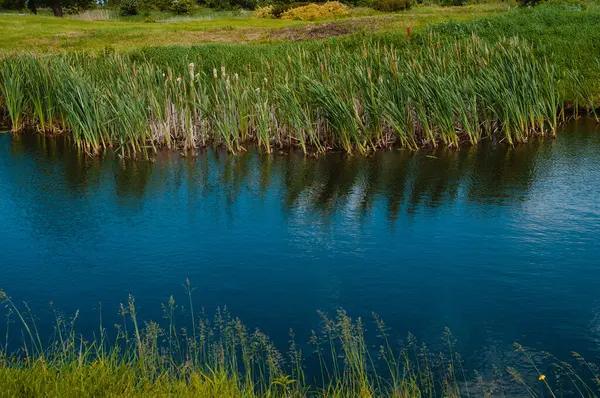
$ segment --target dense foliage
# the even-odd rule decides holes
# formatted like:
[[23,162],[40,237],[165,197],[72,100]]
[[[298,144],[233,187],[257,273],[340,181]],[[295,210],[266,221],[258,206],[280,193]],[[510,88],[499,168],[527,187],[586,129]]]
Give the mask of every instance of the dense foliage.
[[193,2],[190,0],[172,0],[171,4],[169,9],[176,14],[182,15],[184,14],[188,14],[191,10],[193,6]]
[[373,0],[372,5],[373,8],[379,11],[386,12],[395,12],[404,10],[409,9],[412,5],[410,0]]
[[138,0],[121,0],[119,7],[119,9],[120,15],[125,16],[137,15],[140,11],[140,5]]

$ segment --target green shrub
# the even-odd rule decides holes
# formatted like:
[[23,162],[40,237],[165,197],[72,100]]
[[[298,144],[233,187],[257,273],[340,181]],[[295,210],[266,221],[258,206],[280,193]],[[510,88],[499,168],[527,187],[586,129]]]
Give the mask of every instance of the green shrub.
[[121,2],[119,8],[119,14],[123,16],[130,16],[139,14],[140,9],[140,5],[138,0],[121,0]]
[[77,2],[64,6],[63,9],[64,14],[69,15],[76,15],[90,9],[94,9],[97,5],[95,1],[79,1],[81,2]]
[[272,14],[274,18],[280,18],[283,13],[290,9],[290,4],[287,4],[279,3],[274,5],[271,11]]
[[172,6],[173,0],[152,0],[150,6],[160,11],[165,12],[170,10]]
[[206,0],[205,5],[206,3],[206,6],[213,9],[222,10],[230,9],[231,5],[229,1],[227,0]]
[[384,12],[396,12],[405,10],[410,9],[412,5],[411,0],[374,0],[372,7],[376,10]]
[[250,10],[254,10],[258,5],[258,1],[256,0],[230,0],[230,6],[235,10],[243,9]]
[[181,15],[185,14],[189,14],[193,6],[193,4],[191,0],[172,0],[170,7],[170,10],[176,14]]

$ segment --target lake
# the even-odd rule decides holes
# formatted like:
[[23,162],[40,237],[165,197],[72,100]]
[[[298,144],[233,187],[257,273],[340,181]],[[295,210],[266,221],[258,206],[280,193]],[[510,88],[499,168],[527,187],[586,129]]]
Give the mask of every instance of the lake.
[[[36,314],[41,334],[50,335],[53,325],[49,302],[70,316],[79,309],[78,330],[90,334],[98,329],[100,300],[105,326],[119,322],[118,305],[133,293],[141,319],[161,320],[161,306],[172,294],[180,305],[187,300],[182,285],[188,277],[196,288],[195,301],[209,312],[222,305],[252,328],[259,327],[285,351],[290,327],[303,343],[320,324],[318,309],[330,314],[343,307],[351,317],[364,317],[369,333],[373,332],[372,311],[385,320],[395,339],[404,339],[409,331],[435,348],[446,326],[452,330],[469,369],[489,369],[492,363],[502,367],[515,359],[512,342],[567,358],[572,349],[599,363],[600,357],[600,128],[588,119],[568,124],[555,139],[542,139],[512,148],[502,143],[484,142],[476,148],[378,152],[368,157],[332,153],[313,160],[295,152],[265,156],[252,149],[239,157],[211,150],[185,156],[175,152],[159,152],[154,162],[122,160],[110,152],[94,159],[77,152],[66,139],[26,135],[0,134],[0,285],[17,303],[26,300]],[[19,335],[10,337],[18,346]]]

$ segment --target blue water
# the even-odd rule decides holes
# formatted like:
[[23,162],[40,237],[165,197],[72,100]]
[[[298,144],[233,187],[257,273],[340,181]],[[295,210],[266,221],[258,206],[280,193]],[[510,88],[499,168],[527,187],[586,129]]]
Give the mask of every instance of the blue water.
[[334,153],[319,159],[306,159],[298,153],[261,156],[252,150],[238,157],[210,151],[184,157],[177,153],[160,153],[154,162],[122,161],[110,153],[91,159],[75,151],[67,141],[28,135],[17,137],[0,134],[0,286],[18,302],[26,299],[38,317],[38,328],[52,330],[49,302],[71,315],[79,308],[78,330],[90,333],[98,328],[98,301],[102,301],[104,324],[119,322],[118,305],[134,294],[141,318],[158,320],[162,315],[160,307],[172,293],[180,304],[186,299],[182,285],[187,277],[196,288],[196,301],[210,311],[223,304],[250,327],[259,327],[285,350],[291,327],[299,340],[308,341],[311,329],[319,329],[318,309],[330,313],[342,307],[353,317],[364,317],[371,332],[373,310],[387,322],[395,338],[405,338],[407,331],[435,346],[447,325],[458,340],[458,347],[471,368],[477,369],[514,360],[510,344],[516,341],[532,349],[545,350],[564,357],[573,349],[596,361],[600,360],[600,127],[586,120],[568,125],[556,138],[536,141],[515,148],[489,143],[459,151],[380,152],[370,157],[349,157]]

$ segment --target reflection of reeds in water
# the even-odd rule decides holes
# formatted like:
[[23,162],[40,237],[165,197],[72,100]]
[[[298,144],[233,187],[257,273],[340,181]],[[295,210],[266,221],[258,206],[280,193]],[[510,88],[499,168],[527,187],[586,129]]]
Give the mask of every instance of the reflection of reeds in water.
[[[36,175],[42,176],[48,173],[44,165],[49,161],[56,162],[52,178],[66,189],[79,192],[90,190],[108,189],[120,198],[143,198],[145,193],[170,192],[176,187],[184,185],[189,199],[196,203],[206,200],[217,200],[221,209],[229,213],[242,196],[249,194],[264,198],[272,194],[281,195],[281,208],[289,215],[302,204],[303,208],[326,217],[341,208],[349,208],[356,218],[368,217],[375,209],[386,209],[387,217],[392,222],[406,214],[435,209],[462,199],[474,203],[500,203],[515,200],[515,195],[525,198],[535,178],[536,167],[554,140],[536,141],[524,146],[491,145],[487,142],[458,151],[439,149],[435,151],[380,151],[371,156],[348,156],[332,153],[315,160],[305,158],[300,151],[293,151],[285,156],[262,156],[252,149],[237,156],[229,156],[224,152],[208,150],[195,157],[189,156],[182,159],[178,154],[165,151],[155,163],[115,159],[111,151],[106,151],[101,158],[89,157],[75,150],[66,140],[33,135],[20,135],[11,140],[12,151],[35,163]],[[383,201],[381,206],[373,206],[376,200]]]
[[[187,280],[184,285],[188,300],[183,306],[178,306],[172,296],[162,307],[164,324],[138,319],[135,300],[131,295],[120,310],[121,323],[114,325],[115,333],[109,330],[102,324],[102,306],[100,310],[98,333],[88,340],[74,328],[79,312],[69,319],[53,308],[55,322],[54,333],[47,344],[41,337],[35,319],[27,303],[21,309],[1,290],[0,297],[7,307],[6,341],[0,347],[0,382],[5,396],[164,396],[249,397],[259,396],[282,397],[322,396],[327,397],[371,397],[375,396],[410,397],[504,396],[516,391],[505,384],[511,380],[514,385],[523,387],[516,394],[537,397],[540,392],[544,395],[596,396],[599,380],[597,368],[577,354],[573,353],[574,363],[557,360],[548,354],[536,355],[515,344],[516,352],[524,357],[526,366],[534,372],[523,375],[513,366],[487,380],[480,374],[464,369],[462,360],[456,351],[454,338],[448,329],[442,337],[443,350],[433,353],[424,345],[419,345],[411,334],[402,345],[393,344],[386,324],[373,313],[378,344],[368,344],[362,319],[353,320],[341,309],[333,319],[321,312],[322,332],[312,332],[308,345],[297,342],[294,332],[290,331],[290,345],[286,355],[278,350],[267,336],[258,330],[252,332],[224,309],[217,309],[214,319],[194,312],[193,288]],[[22,344],[19,350],[11,351],[9,340],[14,320],[22,336]],[[305,345],[315,367],[306,373]],[[177,324],[183,312],[194,321],[187,325]],[[553,369],[551,374],[544,374],[543,369]]]
[[69,131],[78,146],[93,154],[111,146],[124,156],[147,156],[161,146],[172,148],[193,148],[211,145],[223,146],[233,153],[242,153],[250,141],[269,153],[278,147],[299,147],[305,152],[321,153],[333,147],[349,153],[364,153],[394,145],[410,148],[441,145],[456,148],[463,141],[475,144],[485,137],[495,137],[511,143],[523,142],[533,135],[554,134],[562,101],[556,72],[548,62],[535,56],[530,45],[516,38],[507,39],[491,44],[474,37],[457,42],[450,42],[431,36],[422,46],[399,49],[374,43],[365,43],[359,52],[335,47],[313,53],[298,48],[285,55],[263,60],[263,65],[248,65],[247,70],[231,73],[224,67],[205,74],[192,62],[187,71],[177,71],[115,54],[105,54],[100,57],[73,55],[35,57],[23,55],[4,56],[0,61],[0,101],[10,116],[13,132],[29,126],[45,133]]

